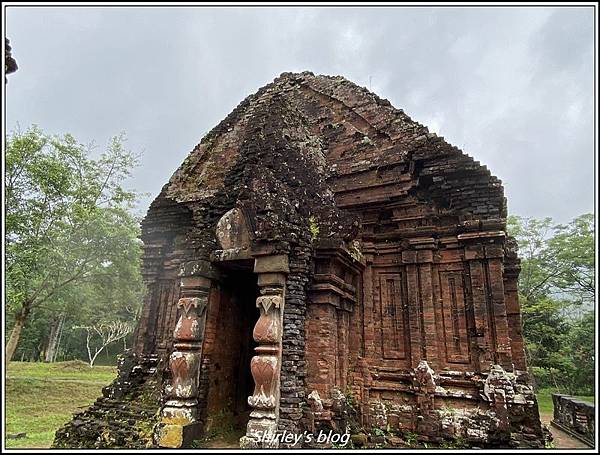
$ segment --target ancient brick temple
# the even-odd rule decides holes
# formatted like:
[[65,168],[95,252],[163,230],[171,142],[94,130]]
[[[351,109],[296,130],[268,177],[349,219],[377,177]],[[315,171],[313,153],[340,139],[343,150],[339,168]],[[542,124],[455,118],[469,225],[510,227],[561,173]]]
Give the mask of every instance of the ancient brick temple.
[[142,225],[144,246],[143,272],[148,288],[132,351],[123,356],[118,379],[104,390],[104,396],[57,433],[55,446],[191,446],[198,437],[225,427],[240,428],[241,447],[290,447],[285,441],[263,439],[264,434],[288,431],[296,434],[324,429],[365,435],[364,445],[380,434],[407,435],[434,445],[460,443],[478,447],[544,447],[542,429],[525,359],[517,291],[519,267],[514,241],[506,235],[506,203],[501,182],[484,167],[379,97],[341,77],[285,73],[238,105],[189,155],[152,204]]

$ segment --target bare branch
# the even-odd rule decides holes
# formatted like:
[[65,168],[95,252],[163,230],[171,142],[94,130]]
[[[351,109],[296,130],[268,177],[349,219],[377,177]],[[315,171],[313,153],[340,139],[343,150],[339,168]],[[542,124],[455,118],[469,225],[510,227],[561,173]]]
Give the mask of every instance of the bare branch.
[[[87,331],[86,341],[86,345],[88,353],[89,364],[92,368],[97,357],[108,345],[125,337],[134,330],[131,323],[120,321],[111,321],[111,322],[95,324],[91,326],[77,326],[72,328],[77,329],[83,329]],[[99,339],[99,344],[96,348],[92,348],[91,340],[95,334]]]

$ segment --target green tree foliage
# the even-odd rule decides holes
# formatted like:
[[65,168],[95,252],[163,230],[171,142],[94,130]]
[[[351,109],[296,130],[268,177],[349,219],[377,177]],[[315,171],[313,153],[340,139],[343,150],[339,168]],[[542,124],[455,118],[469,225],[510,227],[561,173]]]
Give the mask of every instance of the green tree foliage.
[[[14,131],[7,139],[5,180],[6,238],[6,302],[11,334],[6,346],[6,359],[12,358],[26,325],[34,320],[37,330],[33,331],[40,337],[39,325],[50,324],[63,315],[69,319],[69,325],[104,319],[132,320],[137,312],[142,290],[139,267],[141,248],[139,239],[139,222],[130,212],[137,195],[122,186],[136,162],[136,157],[124,147],[124,135],[113,138],[104,152],[96,159],[92,158],[93,146],[80,145],[72,135],[53,137],[45,134],[36,126],[23,133]],[[27,339],[25,344],[35,344],[43,341]]]
[[593,214],[585,214],[578,217],[567,225],[559,225],[555,227],[555,234],[548,242],[549,250],[553,256],[554,266],[557,272],[554,278],[554,286],[568,295],[571,300],[584,304],[593,304],[595,293],[594,218]]
[[594,219],[593,214],[583,214],[566,225],[554,225],[550,217],[541,220],[511,216],[508,221],[508,231],[518,242],[522,268],[519,280],[519,294],[522,313],[524,339],[529,363],[539,386],[555,388],[568,393],[590,394],[595,383],[594,370],[594,319],[593,304],[595,292],[594,274],[595,270]]

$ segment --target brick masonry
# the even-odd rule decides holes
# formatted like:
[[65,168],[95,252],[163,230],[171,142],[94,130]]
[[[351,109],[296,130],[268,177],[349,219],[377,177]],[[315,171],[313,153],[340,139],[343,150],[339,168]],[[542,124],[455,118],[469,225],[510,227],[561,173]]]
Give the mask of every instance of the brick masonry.
[[593,448],[595,444],[595,405],[582,401],[570,396],[558,394],[552,394],[554,410],[552,423],[551,424],[561,429],[571,435],[577,438],[589,446]]
[[[135,359],[156,358],[163,362],[173,349],[173,331],[176,321],[181,277],[199,275],[211,282],[198,385],[198,416],[205,429],[215,421],[216,402],[236,397],[221,381],[236,375],[234,350],[250,341],[230,319],[228,299],[241,298],[230,278],[241,272],[252,281],[252,260],[268,253],[288,258],[278,392],[277,428],[296,432],[328,428],[368,435],[376,428],[399,434],[416,434],[420,440],[436,445],[458,440],[477,447],[543,447],[543,434],[524,354],[517,290],[519,264],[514,241],[506,236],[506,203],[501,182],[479,163],[379,97],[341,77],[317,76],[307,73],[285,73],[243,101],[231,114],[202,139],[153,202],[142,225],[144,246],[143,271],[148,288],[134,343]],[[224,248],[215,234],[218,226],[230,225],[230,218],[221,218],[235,208],[244,216],[243,228],[232,226],[236,241]],[[162,366],[151,380],[169,383],[169,370]],[[233,309],[251,319],[249,312]]]

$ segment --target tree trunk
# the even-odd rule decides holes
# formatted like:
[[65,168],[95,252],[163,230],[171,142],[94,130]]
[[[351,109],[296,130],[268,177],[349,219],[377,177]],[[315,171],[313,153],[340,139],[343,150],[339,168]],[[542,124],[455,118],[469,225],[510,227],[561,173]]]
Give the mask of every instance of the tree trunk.
[[20,311],[16,314],[14,326],[11,332],[10,337],[6,346],[5,356],[6,362],[11,360],[16,350],[21,334],[23,328],[28,318],[30,310],[29,304],[24,304]]
[[55,362],[59,351],[60,343],[62,339],[62,335],[64,331],[64,330],[65,314],[61,315],[61,319],[58,332],[58,338],[53,358],[52,357],[52,362]]
[[58,319],[54,320],[51,324],[51,328],[49,337],[47,347],[44,354],[44,362],[53,362],[56,357],[56,352],[57,352],[59,336],[62,329],[63,319],[64,321],[64,315],[60,315]]

